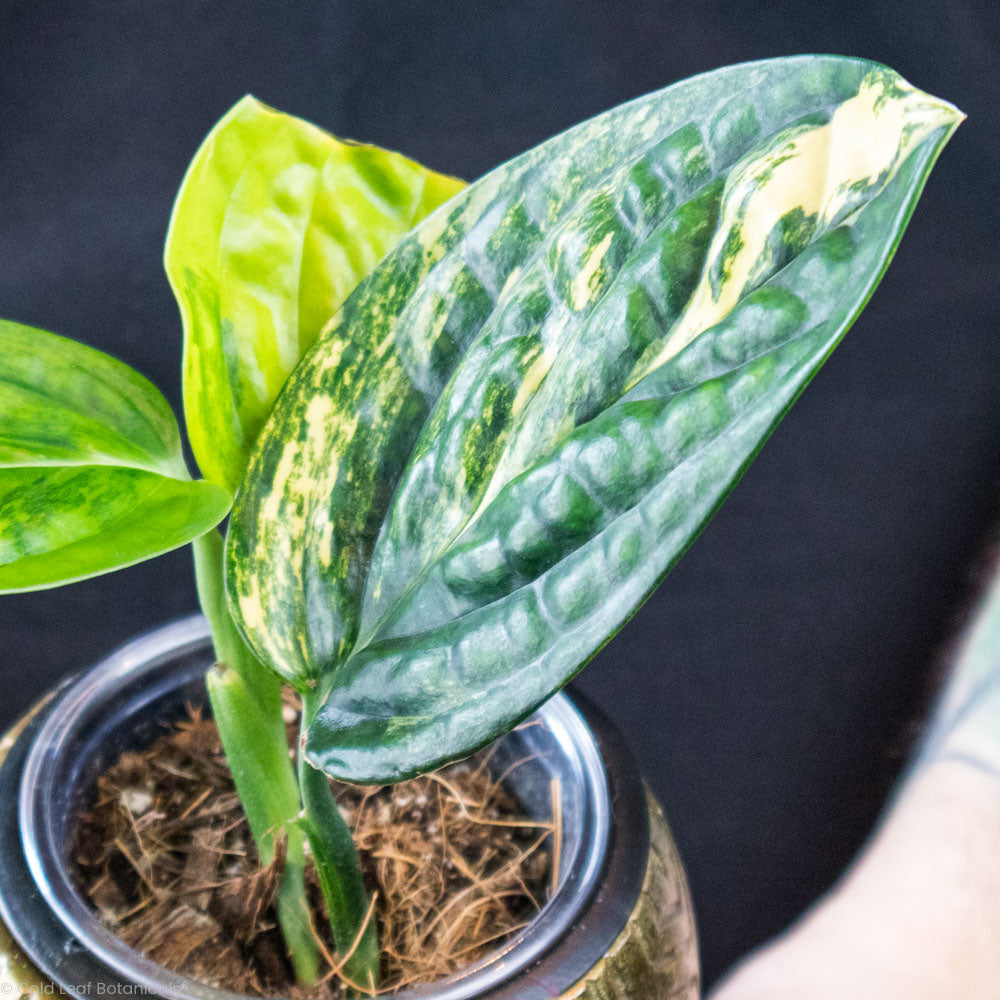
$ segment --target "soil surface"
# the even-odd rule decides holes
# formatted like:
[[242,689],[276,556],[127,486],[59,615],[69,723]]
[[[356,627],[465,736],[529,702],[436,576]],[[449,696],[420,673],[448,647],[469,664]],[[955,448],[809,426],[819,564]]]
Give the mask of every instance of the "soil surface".
[[[145,753],[125,753],[100,780],[96,804],[81,820],[77,839],[78,883],[108,926],[130,945],[171,970],[212,985],[261,996],[340,998],[345,993],[336,971],[338,962],[318,886],[310,872],[314,930],[325,963],[319,984],[307,990],[297,987],[275,923],[274,902],[282,860],[263,870],[238,801],[214,723],[192,712],[189,720],[172,727]],[[333,783],[338,802],[355,834],[383,948],[380,994],[441,978],[479,960],[528,923],[548,898],[552,874],[553,824],[528,820],[491,770],[489,752],[399,785],[375,788]],[[294,731],[294,711],[288,710],[290,738]]]

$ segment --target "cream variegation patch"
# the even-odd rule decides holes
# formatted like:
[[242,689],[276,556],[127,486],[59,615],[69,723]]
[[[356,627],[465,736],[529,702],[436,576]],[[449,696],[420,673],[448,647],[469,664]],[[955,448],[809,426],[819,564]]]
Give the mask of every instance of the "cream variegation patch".
[[[887,185],[911,149],[935,129],[959,122],[961,114],[952,106],[897,80],[889,92],[884,81],[872,76],[863,83],[857,95],[839,106],[825,125],[796,127],[762,152],[752,154],[737,166],[727,183],[718,227],[709,249],[702,277],[685,309],[652,362],[643,364],[632,376],[630,386],[674,356],[702,332],[723,319],[750,288],[772,231],[788,215],[799,209],[805,218],[816,217],[816,232],[838,220],[854,193],[863,188],[870,198]],[[712,269],[724,263],[722,280],[713,281]]]
[[601,241],[590,250],[582,267],[574,277],[571,290],[571,298],[574,309],[579,312],[591,302],[596,277],[602,268],[604,259],[612,243],[614,232],[608,232]]

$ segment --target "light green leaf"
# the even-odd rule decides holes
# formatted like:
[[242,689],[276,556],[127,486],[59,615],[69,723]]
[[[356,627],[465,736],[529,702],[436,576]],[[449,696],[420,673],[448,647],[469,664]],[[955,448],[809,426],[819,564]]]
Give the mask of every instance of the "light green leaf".
[[166,400],[148,380],[121,362],[79,342],[0,318],[0,467],[35,465],[117,465],[185,477],[177,422]]
[[63,584],[120,568],[183,545],[218,524],[228,511],[232,497],[213,483],[188,481],[180,449],[179,431],[169,405],[148,381],[123,364],[91,348],[44,331],[0,319],[0,592],[26,591]]
[[183,481],[134,469],[102,466],[74,466],[62,468],[10,468],[0,471],[0,592],[7,593],[40,589],[72,582],[128,566],[177,548],[216,526],[227,513],[232,498],[223,490],[205,481]]
[[733,67],[694,78],[600,115],[497,169],[416,229],[347,300],[335,324],[293,374],[259,442],[232,520],[227,547],[230,600],[257,654],[301,686],[319,685],[326,701],[309,729],[308,757],[330,773],[356,781],[393,781],[470,752],[513,726],[573,675],[627,620],[686,548],[866,302],[892,255],[934,160],[962,116],[878,64],[830,57],[798,57]]
[[461,181],[432,172],[401,155],[370,146],[340,141],[305,121],[273,110],[249,96],[240,101],[214,126],[190,165],[175,204],[165,247],[165,267],[180,307],[184,329],[184,403],[189,436],[201,470],[206,477],[235,492],[243,476],[249,451],[287,376],[352,289],[415,223],[464,187]]

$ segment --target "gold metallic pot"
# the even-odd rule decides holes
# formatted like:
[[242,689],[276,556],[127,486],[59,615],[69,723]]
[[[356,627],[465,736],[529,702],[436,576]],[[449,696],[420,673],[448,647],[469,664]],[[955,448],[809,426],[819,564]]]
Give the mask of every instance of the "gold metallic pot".
[[[563,835],[558,889],[535,920],[514,938],[462,974],[393,995],[399,1000],[694,1000],[698,995],[697,947],[692,909],[682,866],[661,809],[641,781],[623,739],[596,708],[559,694],[535,714],[540,725],[524,727],[504,738],[495,757],[499,768],[508,760],[532,759],[514,772],[511,790],[529,812],[546,808],[553,778],[562,788]],[[210,663],[210,644],[205,620],[195,616],[144,636],[60,689],[31,711],[0,744],[0,996],[53,996],[62,989],[79,996],[153,996],[171,1000],[235,1000],[236,994],[198,984],[166,971],[129,948],[98,921],[75,886],[67,868],[75,818],[101,773],[122,750],[149,744],[167,720],[180,717],[188,703],[204,703],[203,676]]]

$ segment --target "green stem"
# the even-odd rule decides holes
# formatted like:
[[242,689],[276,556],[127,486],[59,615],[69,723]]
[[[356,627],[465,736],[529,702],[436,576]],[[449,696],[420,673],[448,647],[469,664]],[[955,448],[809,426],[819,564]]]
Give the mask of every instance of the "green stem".
[[224,545],[222,535],[213,529],[192,542],[197,590],[200,605],[209,623],[217,662],[226,664],[237,672],[269,713],[280,715],[281,699],[281,681],[274,673],[262,665],[244,643],[231,617],[226,599],[224,581]]
[[[333,796],[328,777],[310,764],[300,751],[298,763],[299,782],[304,806],[302,826],[308,837],[338,953],[343,956],[355,948],[342,969],[347,979],[374,992],[379,979],[379,943],[374,918],[369,921],[359,942],[358,937],[368,913],[369,905],[358,858],[350,829],[342,816]],[[303,700],[303,733],[316,710],[312,700],[307,694]]]
[[285,866],[277,902],[279,923],[299,982],[305,985],[314,983],[318,973],[318,951],[312,932],[304,879],[305,863],[304,837],[297,823],[300,806],[298,789],[288,752],[284,725],[279,708],[277,716],[264,711],[241,677],[231,668],[218,664],[208,673],[207,684],[213,713],[241,803],[257,845],[262,865],[268,866],[274,858],[276,838],[281,832],[287,837]]
[[278,920],[299,983],[312,986],[318,976],[318,950],[312,931],[304,879],[306,846],[299,824],[301,801],[296,775],[289,754],[282,708],[280,679],[258,662],[239,637],[226,606],[222,575],[223,559],[222,538],[215,530],[193,542],[199,599],[211,627],[217,664],[208,674],[207,686],[213,713],[233,779],[263,865],[269,865],[274,857],[276,837],[283,834],[287,839],[286,862],[277,900]]

